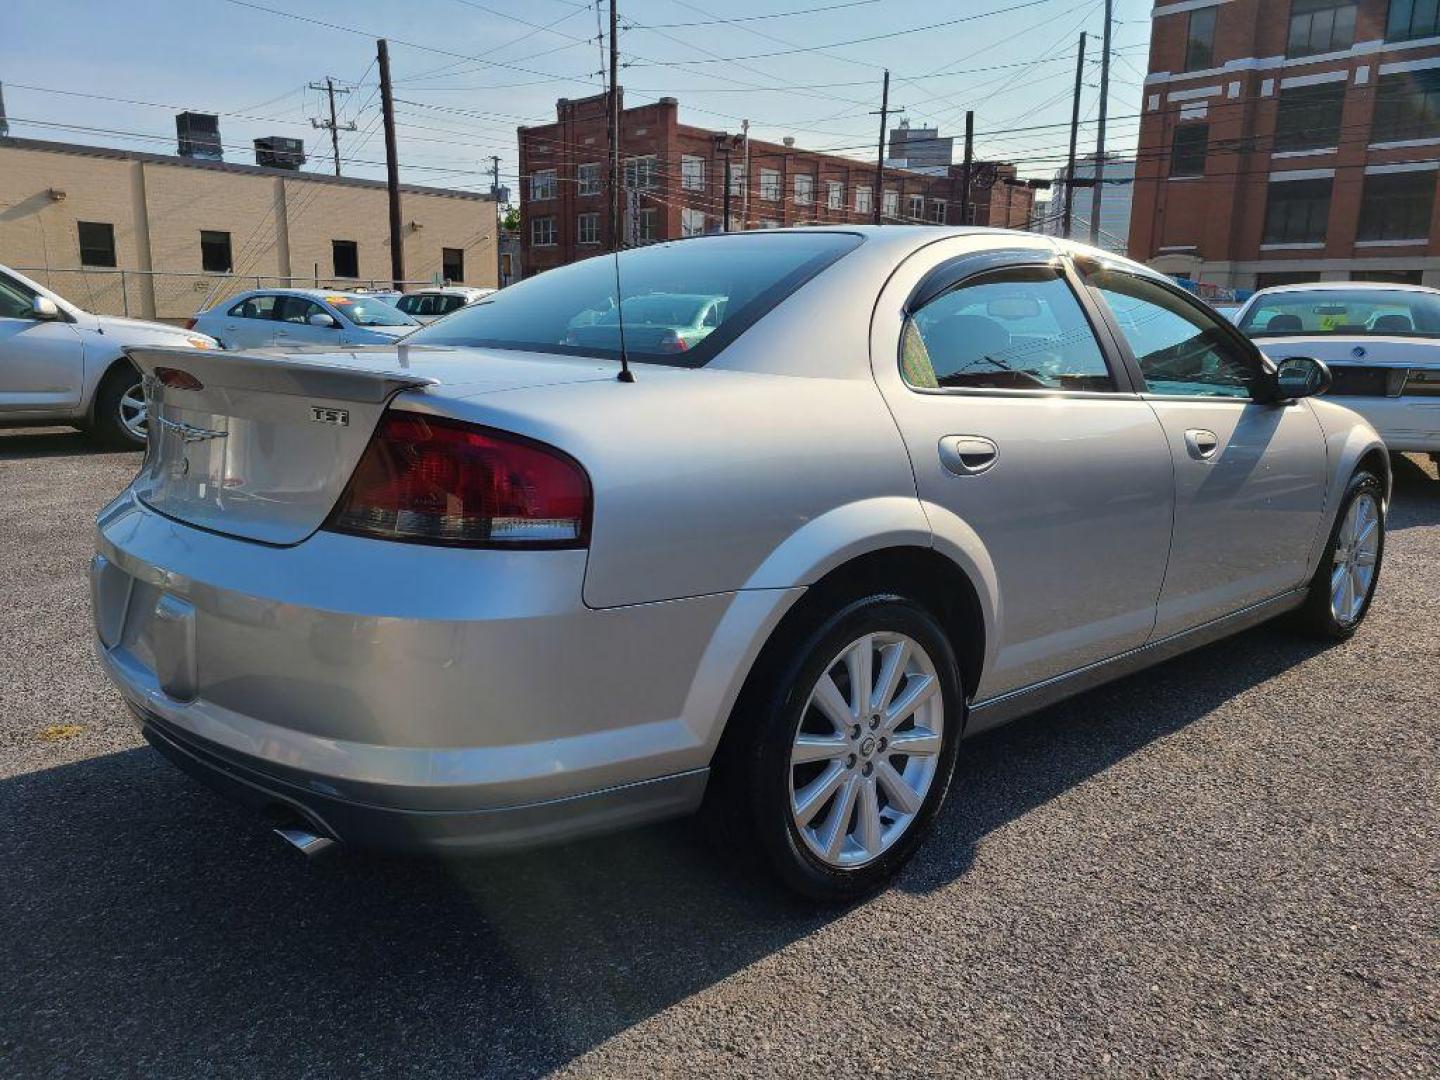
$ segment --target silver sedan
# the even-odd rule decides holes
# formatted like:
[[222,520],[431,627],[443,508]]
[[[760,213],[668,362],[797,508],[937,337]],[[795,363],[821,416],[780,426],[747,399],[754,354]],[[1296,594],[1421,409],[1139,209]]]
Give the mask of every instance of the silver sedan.
[[[879,887],[915,852],[948,792],[963,738],[1209,640],[1286,613],[1305,631],[1338,641],[1363,621],[1381,565],[1390,476],[1384,444],[1359,417],[1323,399],[1325,365],[1293,358],[1277,369],[1221,317],[1143,266],[1045,237],[980,230],[895,227],[785,230],[695,238],[584,261],[515,285],[386,349],[314,354],[136,349],[156,422],[141,474],[100,516],[92,579],[99,655],[154,747],[220,790],[263,811],[292,842],[310,851],[331,843],[460,853],[521,847],[703,810],[793,889],[823,901],[847,900]],[[623,322],[631,297],[725,296],[718,327],[682,351]]]

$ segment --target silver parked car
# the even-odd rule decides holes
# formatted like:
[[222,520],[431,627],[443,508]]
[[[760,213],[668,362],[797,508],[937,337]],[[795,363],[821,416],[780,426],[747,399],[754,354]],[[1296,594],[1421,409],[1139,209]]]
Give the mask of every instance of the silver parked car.
[[124,355],[125,347],[146,344],[215,348],[217,343],[206,335],[166,324],[91,314],[10,268],[0,265],[0,426],[74,425],[104,444],[124,448],[143,447],[147,429],[146,405],[139,372]]
[[195,317],[190,326],[219,340],[227,350],[289,346],[335,346],[391,344],[420,324],[374,294],[340,292],[317,289],[259,289],[232,296]]
[[1418,286],[1353,282],[1330,282],[1269,288],[1258,292],[1244,307],[1235,321],[1273,360],[1301,354],[1321,359],[1331,368],[1334,381],[1328,394],[1363,416],[1378,430],[1391,451],[1427,452],[1440,464],[1440,290]]
[[[322,355],[137,349],[161,429],[135,482],[100,514],[92,580],[99,655],[152,743],[181,766],[272,816],[301,847],[330,841],[442,852],[498,851],[683,814],[701,807],[793,888],[819,899],[849,899],[881,885],[915,851],[948,791],[962,739],[1131,670],[1285,612],[1332,640],[1350,636],[1365,616],[1382,558],[1390,466],[1381,440],[1361,418],[1323,399],[1324,365],[1297,358],[1278,371],[1232,325],[1146,267],[1034,234],[893,227],[750,232],[659,244],[546,272],[412,335],[396,349]],[[721,324],[683,353],[627,341],[625,357],[606,345],[565,343],[578,314],[615,308],[617,273],[625,297],[725,296]]]

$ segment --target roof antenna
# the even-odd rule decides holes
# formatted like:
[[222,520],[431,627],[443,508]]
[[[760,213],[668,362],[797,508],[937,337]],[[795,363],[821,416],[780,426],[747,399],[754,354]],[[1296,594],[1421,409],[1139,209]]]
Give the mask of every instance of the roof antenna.
[[621,370],[617,377],[617,381],[628,383],[635,383],[635,377],[629,366],[625,340],[625,335],[623,323],[623,294],[621,290],[619,256],[618,247],[613,254],[615,271],[617,324],[619,329],[619,342]]

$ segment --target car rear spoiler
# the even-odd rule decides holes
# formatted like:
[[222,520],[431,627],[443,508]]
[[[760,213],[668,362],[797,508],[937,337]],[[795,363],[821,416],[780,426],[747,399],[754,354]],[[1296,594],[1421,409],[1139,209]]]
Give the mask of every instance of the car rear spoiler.
[[189,389],[209,388],[312,397],[363,403],[382,403],[400,391],[438,384],[438,379],[409,372],[404,358],[389,348],[372,354],[358,351],[346,353],[347,362],[336,362],[317,355],[206,350],[195,348],[145,345],[124,347],[124,353],[143,373],[175,388],[184,388],[190,377],[200,384]]

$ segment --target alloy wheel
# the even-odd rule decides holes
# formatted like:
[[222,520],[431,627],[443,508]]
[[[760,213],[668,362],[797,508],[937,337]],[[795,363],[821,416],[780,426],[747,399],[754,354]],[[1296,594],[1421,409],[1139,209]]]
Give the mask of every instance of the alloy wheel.
[[789,775],[791,808],[794,825],[809,851],[829,866],[850,869],[871,863],[902,837],[917,819],[938,770],[944,735],[944,699],[934,661],[916,641],[898,632],[875,632],[851,642],[824,670],[811,690],[791,749]]
[[119,400],[118,407],[120,422],[127,432],[142,442],[146,440],[148,433],[148,411],[142,382],[137,382],[126,390]]
[[1363,493],[1354,499],[1347,511],[1336,540],[1330,584],[1331,612],[1337,623],[1346,627],[1353,625],[1361,615],[1373,584],[1377,569],[1381,524],[1379,504],[1373,494]]

